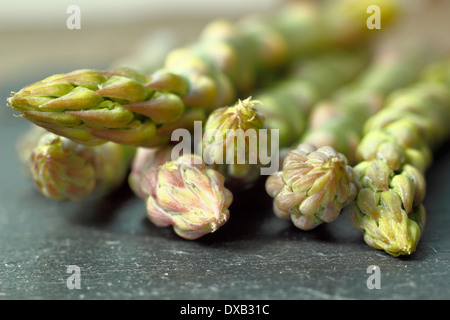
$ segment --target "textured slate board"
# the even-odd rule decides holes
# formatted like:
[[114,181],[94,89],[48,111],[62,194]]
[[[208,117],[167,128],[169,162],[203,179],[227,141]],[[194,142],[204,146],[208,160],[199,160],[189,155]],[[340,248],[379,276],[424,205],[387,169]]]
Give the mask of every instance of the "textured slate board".
[[[276,218],[271,210],[271,199],[264,193],[263,184],[235,196],[229,222],[215,233],[192,242],[177,237],[169,228],[155,228],[145,216],[145,203],[133,195],[126,185],[113,195],[74,203],[56,203],[41,196],[21,170],[14,150],[17,137],[30,126],[26,120],[12,118],[13,111],[3,108],[0,112],[0,299],[253,299],[291,300],[296,299],[449,299],[450,217],[450,153],[448,144],[438,151],[434,165],[427,173],[428,189],[425,203],[428,214],[427,227],[415,254],[409,257],[395,258],[365,245],[360,232],[353,227],[345,214],[335,222],[307,232],[294,228],[290,222]],[[366,271],[370,265],[379,266],[382,289],[368,289],[366,283],[369,275]],[[72,275],[66,271],[70,264],[80,267],[81,289],[67,289],[67,279]],[[8,94],[4,86],[0,99],[3,102]]]
[[[25,65],[19,65],[15,55],[9,54],[12,64],[3,65],[0,92],[0,299],[198,299],[202,300],[257,299],[291,300],[300,299],[450,299],[450,169],[450,142],[439,150],[433,166],[427,173],[428,188],[425,203],[428,215],[424,234],[415,253],[409,257],[396,258],[369,247],[363,242],[361,233],[352,226],[345,214],[332,224],[322,225],[313,231],[305,232],[294,228],[290,222],[276,218],[271,209],[271,199],[265,194],[262,183],[254,189],[235,195],[229,222],[215,233],[192,242],[177,237],[169,228],[160,229],[153,226],[145,216],[145,203],[133,195],[126,185],[112,196],[75,203],[56,203],[40,195],[22,171],[14,150],[17,137],[29,127],[28,121],[11,117],[15,112],[4,107],[4,102],[10,92],[50,74],[81,67],[103,67],[89,55],[89,64],[79,61],[53,59],[53,55],[43,54],[40,46],[39,64],[34,63],[35,55],[31,55]],[[439,1],[431,11],[422,11],[412,19],[405,20],[391,36],[394,43],[402,39],[416,37],[425,39],[444,48],[450,45],[448,35],[436,30],[448,30],[448,1]],[[369,276],[366,269],[373,264],[380,268],[381,289],[368,289],[366,283]],[[10,42],[8,49],[26,47],[31,40],[20,33],[13,35],[2,33],[2,39]],[[66,282],[71,275],[66,269],[71,265],[79,266],[81,279],[80,289],[69,289]],[[84,28],[78,36],[83,38],[91,33],[89,28]],[[20,71],[28,70],[27,77],[18,76]],[[54,39],[43,42],[56,43]],[[105,68],[110,61],[103,61]],[[8,75],[16,80],[8,81]],[[10,66],[19,67],[19,72]]]

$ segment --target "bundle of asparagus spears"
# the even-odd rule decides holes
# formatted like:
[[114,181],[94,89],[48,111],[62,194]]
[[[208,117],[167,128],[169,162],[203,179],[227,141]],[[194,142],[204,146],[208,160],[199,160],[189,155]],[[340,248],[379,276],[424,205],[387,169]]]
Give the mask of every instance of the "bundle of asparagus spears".
[[[323,223],[331,223],[346,209],[356,227],[362,230],[366,244],[395,256],[413,254],[423,231],[425,219],[425,169],[431,165],[432,151],[449,137],[450,131],[446,125],[450,119],[450,60],[426,52],[374,44],[374,33],[366,25],[368,6],[380,6],[383,29],[388,29],[402,10],[402,1],[382,1],[343,0],[318,2],[293,2],[270,14],[250,15],[236,21],[217,20],[206,26],[197,39],[189,45],[171,50],[160,68],[148,74],[128,68],[116,68],[102,71],[87,69],[54,75],[23,88],[8,99],[9,105],[40,129],[20,139],[19,155],[38,189],[44,195],[55,200],[81,200],[91,196],[112,193],[126,181],[137,197],[145,201],[148,218],[158,227],[171,226],[180,237],[192,240],[216,231],[233,216],[229,209],[234,194],[264,181],[267,193],[273,198],[273,210],[278,217],[291,219],[295,226],[303,230],[310,230]],[[200,125],[200,140],[183,135],[183,147],[175,143],[174,136],[186,133],[196,136]]]

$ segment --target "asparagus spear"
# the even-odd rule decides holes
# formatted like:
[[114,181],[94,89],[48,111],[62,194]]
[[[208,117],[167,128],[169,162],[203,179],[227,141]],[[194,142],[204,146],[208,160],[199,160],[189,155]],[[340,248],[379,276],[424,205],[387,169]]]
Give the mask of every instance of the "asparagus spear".
[[[168,91],[156,91],[148,88],[148,78],[130,69],[119,69],[112,71],[102,72],[91,70],[80,70],[65,74],[52,76],[39,82],[24,88],[8,100],[13,107],[22,110],[22,116],[52,132],[69,138],[78,143],[89,145],[96,145],[109,141],[130,145],[143,145],[148,146],[164,143],[170,138],[165,135],[156,136],[157,129],[164,130],[164,124],[169,124],[181,119],[185,111],[185,107],[180,97]],[[186,90],[187,84],[180,78],[171,78],[171,85],[176,82],[178,89],[182,87]],[[139,114],[133,111],[138,110]]]
[[[38,190],[47,197],[59,201],[68,200],[72,201],[84,199],[91,196],[101,196],[113,192],[124,182],[131,164],[135,151],[134,147],[121,145],[111,142],[95,147],[80,145],[66,138],[45,131],[37,133],[33,130],[34,137],[25,136],[20,144],[23,162],[27,167]],[[36,144],[35,137],[40,137]],[[33,144],[29,144],[29,138]]]
[[343,207],[349,204],[356,197],[357,187],[353,181],[353,170],[347,163],[346,157],[337,152],[333,148],[326,146],[318,148],[308,143],[302,143],[288,153],[283,162],[283,170],[269,176],[266,182],[266,190],[269,195],[274,198],[274,213],[281,218],[290,218],[295,226],[303,230],[310,230],[325,222],[332,222],[338,217]]
[[202,140],[202,155],[205,162],[220,172],[226,177],[231,177],[238,180],[242,183],[247,184],[256,180],[259,176],[260,161],[258,153],[259,145],[259,139],[264,123],[264,118],[254,106],[258,102],[248,98],[244,100],[236,102],[233,106],[220,108],[213,111],[208,118],[204,127],[204,132]]
[[[354,150],[362,134],[362,125],[367,118],[381,109],[384,100],[389,93],[416,80],[428,59],[426,55],[413,53],[408,55],[403,51],[386,51],[384,47],[375,56],[369,68],[351,84],[335,93],[324,106],[317,106],[313,109],[310,121],[311,125],[300,140],[299,147],[314,145],[314,149],[310,150],[315,160],[312,164],[308,152],[299,152],[297,146],[288,152],[281,170],[267,179],[266,184],[266,190],[270,196],[274,198],[274,211],[280,218],[290,218],[299,229],[309,230],[325,222],[332,222],[338,217],[342,209],[355,198],[358,184],[353,182],[353,171],[349,166],[348,159],[354,164]],[[327,152],[321,152],[321,148],[326,147]]]
[[386,108],[368,120],[364,129],[365,134],[357,149],[357,158],[360,162],[353,168],[361,188],[354,203],[350,207],[350,216],[355,226],[364,232],[364,240],[370,246],[384,251],[394,256],[409,255],[415,251],[425,226],[426,213],[423,203],[426,191],[426,182],[424,174],[432,161],[432,151],[450,137],[450,130],[448,124],[450,120],[450,58],[436,63],[425,71],[425,75],[418,83],[397,92],[390,98]]
[[[117,69],[104,71],[90,70],[78,70],[64,74],[57,74],[23,88],[8,99],[10,107],[21,112],[21,116],[54,133],[87,145],[95,145],[110,141],[122,144],[149,147],[168,143],[167,125],[173,129],[173,123],[182,118],[186,111],[195,109],[200,117],[218,107],[230,104],[237,99],[236,93],[252,88],[262,73],[268,70],[278,70],[293,58],[312,50],[354,42],[361,39],[367,27],[355,18],[352,9],[348,15],[346,9],[361,8],[361,1],[348,0],[339,5],[333,2],[324,6],[307,4],[299,5],[278,12],[272,16],[254,19],[247,23],[243,22],[231,31],[217,32],[205,32],[194,45],[174,50],[168,55],[164,69],[147,76],[130,69]],[[383,9],[383,17],[389,20],[397,11],[395,3],[378,0]],[[267,56],[263,48],[270,48],[272,52],[278,51],[282,53]],[[277,63],[272,60],[274,56],[278,57]]]
[[183,238],[190,240],[197,239],[207,234],[214,232],[229,220],[229,207],[234,196],[224,185],[224,177],[217,171],[207,166],[199,155],[191,154],[184,154],[172,160],[172,146],[168,145],[161,148],[139,148],[133,164],[133,168],[129,178],[130,185],[134,192],[146,201],[147,214],[149,219],[158,227],[172,226],[176,234]]

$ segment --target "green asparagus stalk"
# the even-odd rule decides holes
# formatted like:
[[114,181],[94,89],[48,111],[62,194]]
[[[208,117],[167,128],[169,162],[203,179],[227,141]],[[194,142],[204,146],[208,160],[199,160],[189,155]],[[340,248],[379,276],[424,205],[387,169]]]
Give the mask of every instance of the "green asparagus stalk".
[[364,241],[371,247],[382,250],[394,256],[410,255],[415,251],[423,231],[426,219],[426,213],[423,203],[426,191],[425,171],[432,164],[432,151],[450,137],[450,129],[448,125],[450,118],[450,59],[439,62],[426,70],[424,76],[418,83],[397,92],[391,97],[383,110],[368,120],[364,128],[364,136],[357,149],[357,158],[360,162],[354,168],[355,175],[361,186],[355,202],[350,206],[350,216],[355,226],[364,232]]
[[172,226],[176,234],[185,239],[194,240],[217,230],[229,220],[229,207],[233,198],[232,194],[224,185],[225,179],[219,172],[207,166],[199,155],[191,154],[184,154],[172,160],[172,147],[168,145],[161,148],[139,148],[133,164],[133,168],[129,178],[130,185],[135,193],[146,201],[147,214],[149,219],[158,227]]
[[[44,130],[44,132],[39,133],[39,139],[37,143],[35,137],[27,136],[22,139],[20,152],[23,154],[22,159],[27,167],[38,190],[48,198],[59,201],[71,201],[82,200],[92,196],[101,196],[112,193],[125,181],[133,159],[135,151],[135,147],[125,146],[110,142],[94,147],[80,145],[66,138],[51,133]],[[30,145],[28,139],[32,140]]]
[[431,61],[433,54],[429,53],[417,48],[403,47],[394,48],[381,45],[377,50],[370,66],[354,82],[338,91],[328,99],[321,102],[314,108],[309,119],[308,128],[299,142],[308,142],[318,147],[323,146],[330,146],[346,156],[350,165],[355,164],[355,150],[361,138],[364,123],[370,117],[377,113],[384,107],[387,96],[394,91],[410,84],[417,80],[426,65]]
[[[416,80],[428,59],[422,54],[411,54],[407,55],[402,51],[390,51],[383,47],[375,56],[371,64],[354,82],[333,94],[325,104],[319,104],[313,108],[309,119],[310,125],[300,140],[299,145],[288,152],[284,161],[282,169],[268,178],[266,182],[266,190],[269,195],[274,198],[274,213],[281,218],[290,218],[297,227],[304,230],[309,230],[325,222],[332,222],[339,216],[342,209],[354,200],[359,185],[353,181],[354,174],[349,164],[354,163],[356,146],[362,134],[362,127],[365,120],[372,114],[380,110],[388,93]],[[326,152],[322,152],[322,148],[326,148]]]
[[[108,141],[112,141],[120,144],[150,146],[166,143],[169,139],[169,135],[157,135],[157,130],[165,130],[165,123],[170,125],[176,121],[181,121],[185,111],[185,107],[179,95],[165,90],[156,91],[148,88],[153,83],[146,77],[129,69],[119,69],[112,71],[102,72],[91,70],[81,70],[66,74],[52,76],[39,82],[24,88],[9,99],[11,106],[22,111],[22,116],[56,134],[69,138],[78,143],[89,145],[97,145]],[[163,75],[159,74],[153,77],[153,81],[163,81],[175,91],[178,89],[187,91],[187,84],[181,77],[172,77],[168,75],[162,80]]]
[[[261,156],[268,158],[268,154],[288,146],[299,138],[306,128],[307,119],[314,104],[353,79],[361,72],[366,65],[369,57],[367,50],[337,50],[308,59],[303,59],[288,72],[285,78],[256,92],[256,99],[249,98],[239,101],[233,105],[216,109],[209,116],[205,124],[201,151],[206,163],[210,164],[226,177],[228,185],[238,186],[249,186],[259,178],[261,174],[260,168],[268,166],[267,160],[262,161]],[[275,129],[278,134],[272,144],[272,134]]]
[[364,48],[349,50],[333,50],[326,53],[316,55],[308,59],[301,59],[293,64],[285,79],[277,82],[273,85],[257,91],[254,96],[255,100],[262,101],[256,107],[265,118],[265,127],[269,129],[279,129],[279,142],[280,148],[289,148],[299,140],[307,130],[308,120],[319,101],[327,98],[340,88],[352,81],[366,68],[370,58],[368,50]]
[[[173,129],[173,123],[182,119],[188,110],[203,117],[213,109],[230,104],[236,100],[238,92],[248,90],[256,84],[258,78],[269,70],[278,70],[287,64],[291,59],[312,50],[354,42],[361,39],[368,28],[355,17],[353,9],[361,7],[361,1],[348,0],[337,6],[333,1],[326,5],[298,5],[270,16],[239,23],[237,28],[223,32],[207,31],[191,46],[173,50],[167,57],[164,69],[147,76],[130,69],[116,69],[104,71],[90,70],[78,70],[63,74],[54,75],[23,88],[8,99],[9,106],[21,112],[21,116],[49,131],[87,145],[95,145],[111,141],[122,144],[149,147],[166,144],[170,136],[166,125]],[[383,17],[390,21],[397,11],[395,1],[379,1],[383,11]],[[265,54],[278,51],[283,52],[279,54]],[[272,61],[275,56],[280,58],[277,62]],[[347,15],[345,9],[352,9]]]
[[255,70],[264,70],[261,74],[266,72],[268,68],[282,65],[284,60],[295,61],[300,57],[310,54],[315,54],[337,48],[353,47],[373,38],[375,34],[368,29],[366,23],[368,17],[367,8],[371,5],[378,5],[382,13],[381,22],[384,29],[389,30],[388,26],[394,22],[402,11],[403,4],[399,1],[379,0],[350,0],[338,1],[329,0],[325,1],[298,1],[289,3],[272,16],[272,23],[267,23],[268,18],[264,16],[250,15],[235,25],[250,36],[251,41],[258,44],[248,57],[260,67]]

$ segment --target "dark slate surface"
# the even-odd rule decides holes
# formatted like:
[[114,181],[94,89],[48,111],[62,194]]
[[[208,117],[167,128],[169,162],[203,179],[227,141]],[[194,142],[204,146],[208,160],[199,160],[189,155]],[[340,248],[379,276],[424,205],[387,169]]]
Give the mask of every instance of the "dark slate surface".
[[[283,300],[306,299],[449,299],[450,217],[450,153],[448,144],[437,153],[434,165],[427,173],[428,190],[425,202],[428,214],[427,227],[416,252],[410,257],[396,258],[369,247],[363,242],[361,233],[351,225],[346,215],[342,215],[337,221],[308,232],[295,229],[289,221],[280,220],[271,212],[271,199],[265,194],[262,183],[253,189],[237,194],[231,208],[231,217],[228,223],[214,234],[208,235],[196,241],[188,241],[177,237],[170,228],[155,228],[146,217],[144,202],[134,196],[126,185],[113,195],[74,203],[57,203],[45,198],[36,191],[32,183],[22,172],[14,150],[17,137],[30,126],[27,121],[13,117],[14,111],[6,108],[2,102],[0,116],[0,299],[198,299],[203,300],[232,299]],[[372,265],[379,266],[381,288],[370,290],[366,284],[368,277],[367,268]],[[71,275],[67,270],[73,264],[80,268],[80,289],[69,289],[66,282]],[[4,101],[10,92],[23,84],[2,85],[0,101]]]

